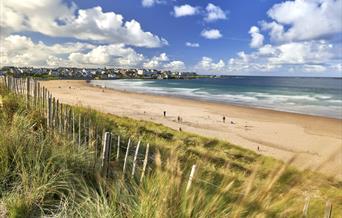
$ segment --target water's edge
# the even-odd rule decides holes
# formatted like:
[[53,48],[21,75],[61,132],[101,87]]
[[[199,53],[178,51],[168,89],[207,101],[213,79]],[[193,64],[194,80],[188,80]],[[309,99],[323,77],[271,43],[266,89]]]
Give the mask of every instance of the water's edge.
[[[95,80],[90,82],[91,85],[107,88],[120,91],[155,95],[160,96],[168,96],[186,99],[197,100],[222,104],[264,109],[301,114],[324,117],[342,119],[342,100],[324,93],[302,93],[298,94],[289,92],[284,94],[283,90],[278,91],[270,90],[273,92],[256,91],[251,88],[248,87],[248,91],[242,90],[242,91],[234,89],[241,89],[240,87],[229,90],[225,90],[217,92],[218,88],[215,89],[211,88],[201,87],[202,84],[195,84],[196,82],[173,81],[169,82],[129,80]],[[176,88],[169,84],[176,85],[177,84]],[[185,87],[190,85],[194,87]]]

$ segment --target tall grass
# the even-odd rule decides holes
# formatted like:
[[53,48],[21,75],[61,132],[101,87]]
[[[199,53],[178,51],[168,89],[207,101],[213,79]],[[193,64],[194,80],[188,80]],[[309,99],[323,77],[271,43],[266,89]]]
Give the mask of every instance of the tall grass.
[[[311,196],[308,217],[323,217],[325,200],[329,199],[333,204],[333,217],[338,217],[342,212],[342,183],[319,174],[307,171],[299,172],[288,164],[268,158],[219,140],[202,137],[184,132],[178,132],[157,124],[104,114],[80,107],[76,112],[88,117],[101,128],[111,131],[123,138],[123,143],[127,143],[128,137],[150,143],[152,152],[147,175],[140,184],[138,177],[131,179],[129,175],[122,175],[122,161],[117,163],[113,160],[109,178],[101,178],[99,166],[96,161],[94,148],[78,146],[64,135],[50,133],[45,126],[44,118],[36,111],[27,108],[24,100],[0,87],[1,102],[0,119],[0,216],[17,217],[41,217],[45,216],[62,217],[301,217],[306,196]],[[197,168],[192,186],[187,193],[185,189],[192,164],[196,164]]]

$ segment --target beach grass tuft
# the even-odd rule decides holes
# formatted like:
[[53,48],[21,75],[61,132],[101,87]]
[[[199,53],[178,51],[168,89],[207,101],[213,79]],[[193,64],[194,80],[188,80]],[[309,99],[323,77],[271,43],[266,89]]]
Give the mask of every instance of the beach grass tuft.
[[[338,217],[342,212],[342,182],[311,171],[300,171],[291,166],[291,160],[285,163],[255,153],[223,141],[174,130],[159,124],[106,114],[82,107],[74,107],[75,112],[92,121],[99,129],[111,132],[122,139],[122,146],[127,145],[127,141],[131,137],[134,147],[139,139],[143,145],[151,144],[151,152],[147,172],[141,183],[138,178],[124,175],[122,171],[122,162],[115,163],[115,149],[111,153],[112,165],[108,178],[101,176],[99,165],[95,157],[96,150],[92,147],[79,146],[65,135],[57,133],[52,134],[48,131],[41,113],[27,107],[23,98],[13,94],[0,86],[1,103],[0,120],[0,217],[165,217],[302,217],[306,199],[310,199],[307,217],[323,217],[327,199],[333,204],[332,217]],[[196,168],[191,186],[187,191],[189,175],[194,163]],[[130,158],[127,166],[133,165]],[[126,149],[121,148],[121,155]]]

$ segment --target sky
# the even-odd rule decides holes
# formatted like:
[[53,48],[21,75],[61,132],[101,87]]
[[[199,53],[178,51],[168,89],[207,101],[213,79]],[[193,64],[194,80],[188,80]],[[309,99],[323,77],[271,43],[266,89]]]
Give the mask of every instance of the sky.
[[268,0],[128,0],[99,0],[95,1],[85,0],[2,0],[0,10],[0,65],[46,67],[70,66],[75,67],[112,67],[156,69],[178,71],[192,71],[202,74],[234,75],[299,76],[342,77],[342,0],[296,0],[290,1]]

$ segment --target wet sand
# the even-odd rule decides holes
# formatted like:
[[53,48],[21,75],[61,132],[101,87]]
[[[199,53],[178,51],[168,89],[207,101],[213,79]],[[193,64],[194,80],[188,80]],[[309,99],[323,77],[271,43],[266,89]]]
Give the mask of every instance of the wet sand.
[[[48,88],[52,93],[64,103],[80,105],[93,108],[103,112],[159,123],[177,130],[181,127],[183,131],[195,133],[201,135],[225,140],[244,148],[285,161],[296,155],[297,157],[293,164],[301,169],[316,169],[324,174],[342,178],[342,120],[337,119],[268,110],[201,101],[162,96],[126,92],[99,88],[92,86],[84,81],[56,80],[43,82],[44,86]],[[182,117],[182,122],[178,122],[178,116]],[[166,117],[163,116],[163,111],[166,111]],[[227,117],[223,123],[223,116]]]

